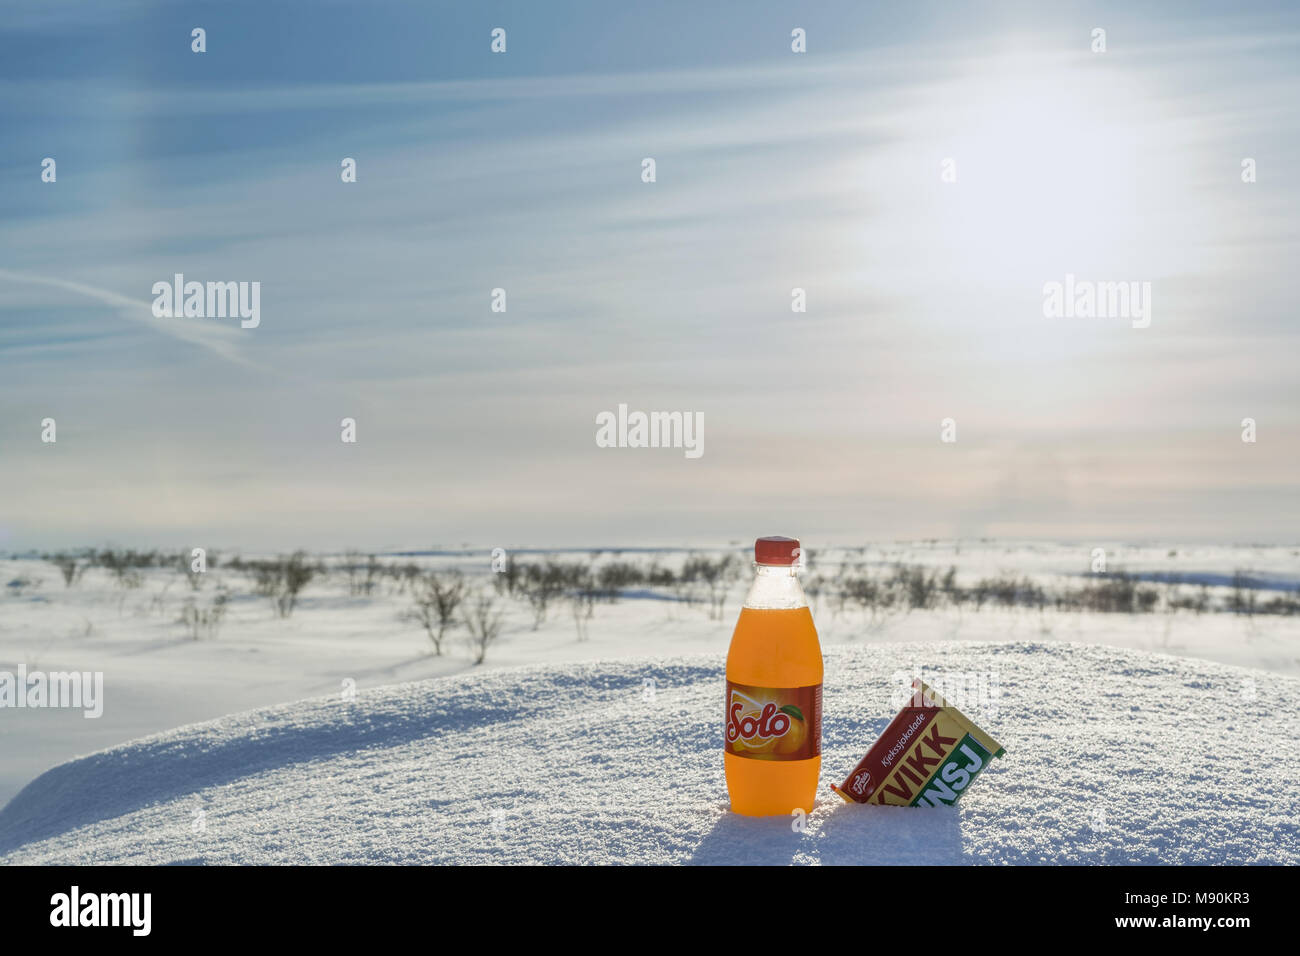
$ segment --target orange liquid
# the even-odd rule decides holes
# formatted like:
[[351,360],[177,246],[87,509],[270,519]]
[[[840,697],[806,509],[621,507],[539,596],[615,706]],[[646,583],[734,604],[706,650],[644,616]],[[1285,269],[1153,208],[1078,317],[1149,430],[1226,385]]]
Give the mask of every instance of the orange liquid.
[[[726,677],[733,682],[767,688],[795,688],[823,683],[823,664],[818,636],[808,607],[787,610],[742,608],[733,636],[726,663]],[[725,774],[733,812],[748,816],[788,815],[798,807],[810,813],[815,800],[821,762],[820,756],[802,760],[759,760],[724,752]]]

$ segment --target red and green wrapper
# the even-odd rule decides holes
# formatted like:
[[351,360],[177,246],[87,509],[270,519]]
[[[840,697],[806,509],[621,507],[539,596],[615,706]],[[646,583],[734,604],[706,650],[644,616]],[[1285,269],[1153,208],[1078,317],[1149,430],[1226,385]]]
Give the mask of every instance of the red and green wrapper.
[[830,785],[839,796],[849,802],[905,806],[941,806],[955,803],[993,758],[1001,758],[1005,752],[1001,745],[923,682],[918,679],[912,683],[913,696],[841,785]]

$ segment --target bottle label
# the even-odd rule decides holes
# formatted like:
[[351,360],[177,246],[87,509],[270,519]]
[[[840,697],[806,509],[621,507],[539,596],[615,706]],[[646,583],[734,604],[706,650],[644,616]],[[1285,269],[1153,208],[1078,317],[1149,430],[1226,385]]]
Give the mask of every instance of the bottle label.
[[726,686],[725,751],[738,756],[768,760],[800,760],[818,756],[821,752],[822,684],[793,688],[764,688],[734,683],[728,680]]

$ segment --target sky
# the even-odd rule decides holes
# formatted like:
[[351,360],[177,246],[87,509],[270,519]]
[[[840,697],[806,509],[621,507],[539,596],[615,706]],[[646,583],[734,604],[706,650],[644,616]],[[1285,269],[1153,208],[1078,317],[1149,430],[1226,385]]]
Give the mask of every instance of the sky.
[[[696,545],[781,533],[829,544],[942,536],[1293,543],[1299,535],[1300,389],[1292,271],[1300,257],[1300,9],[1288,4],[787,3],[48,3],[3,6],[0,56],[0,551],[106,544],[278,549]],[[260,322],[153,315],[153,285],[179,272],[189,280],[260,282]],[[702,417],[703,450],[598,446],[597,416],[620,407]],[[1045,315],[1044,288],[1069,276],[1087,282],[1149,283],[1149,325],[1123,316]],[[191,51],[192,28],[206,30],[206,53]],[[356,159],[357,182],[341,181],[343,158]],[[57,181],[42,182],[43,158],[55,158]],[[356,420],[356,442],[341,441],[343,418]],[[806,53],[791,51],[793,29],[805,30]],[[490,49],[496,27],[506,30],[506,52]],[[56,442],[42,441],[44,419],[56,420]]]

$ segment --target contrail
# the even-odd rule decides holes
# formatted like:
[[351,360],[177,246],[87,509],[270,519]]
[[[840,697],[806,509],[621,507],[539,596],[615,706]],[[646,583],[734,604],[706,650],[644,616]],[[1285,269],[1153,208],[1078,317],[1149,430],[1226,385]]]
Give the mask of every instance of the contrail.
[[241,355],[236,345],[240,331],[197,320],[192,321],[175,318],[160,319],[153,315],[151,302],[135,300],[111,291],[74,281],[0,269],[0,279],[44,285],[77,293],[102,302],[115,308],[126,317],[144,324],[164,334],[206,349],[226,360],[243,367],[260,371],[266,370]]

